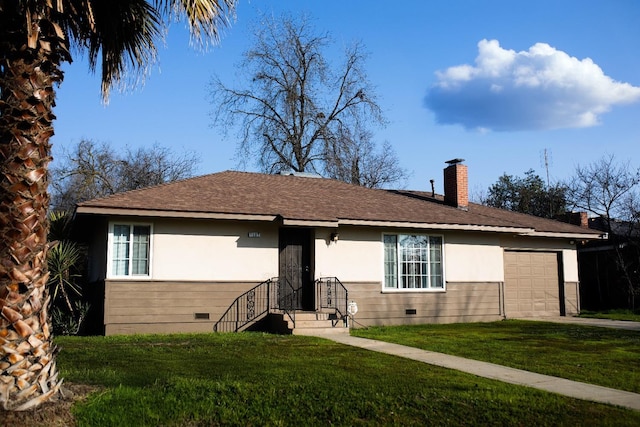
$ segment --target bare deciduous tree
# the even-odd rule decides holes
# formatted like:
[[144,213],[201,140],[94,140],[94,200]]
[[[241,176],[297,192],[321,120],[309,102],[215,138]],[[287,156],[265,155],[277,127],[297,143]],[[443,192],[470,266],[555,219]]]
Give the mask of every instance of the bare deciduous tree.
[[356,43],[345,49],[344,62],[338,67],[331,67],[323,50],[331,43],[328,35],[316,35],[307,16],[296,20],[288,16],[279,19],[263,18],[256,30],[255,43],[244,55],[239,71],[246,81],[246,87],[241,89],[228,87],[217,77],[213,78],[212,87],[215,125],[219,125],[226,131],[238,127],[240,131],[239,159],[254,158],[262,170],[269,173],[284,171],[311,172],[332,176],[352,182],[363,182],[336,172],[344,164],[353,163],[353,158],[335,158],[341,155],[351,156],[358,151],[358,166],[364,166],[362,159],[376,163],[389,171],[385,179],[404,176],[388,143],[379,154],[370,138],[366,138],[366,146],[359,147],[361,139],[343,138],[348,133],[354,134],[364,132],[370,125],[384,125],[385,121],[374,90],[363,68],[366,57],[362,45]]
[[82,139],[70,152],[66,153],[60,165],[50,168],[53,178],[51,183],[52,205],[55,209],[68,210],[74,209],[75,204],[90,199],[174,181],[192,176],[199,160],[193,152],[177,153],[166,147],[156,145],[134,149],[128,148],[122,153],[118,153],[108,143],[97,143],[91,140]]
[[631,212],[627,209],[632,200],[638,200],[638,184],[640,184],[640,170],[633,170],[628,162],[618,163],[613,155],[608,155],[586,166],[577,166],[575,175],[569,185],[571,202],[575,207],[605,218],[607,222],[607,232],[611,232],[611,226],[610,221],[614,219],[623,220],[628,219]]
[[608,234],[614,249],[613,254],[620,280],[625,284],[630,309],[635,307],[635,297],[640,291],[640,169],[635,169],[631,167],[629,162],[618,163],[613,155],[608,155],[586,166],[577,166],[575,175],[569,184],[569,198],[575,209],[584,210],[602,218],[605,230]]
[[330,146],[331,151],[327,157],[326,170],[328,176],[335,179],[371,188],[382,188],[390,184],[403,185],[408,176],[406,171],[400,167],[398,159],[390,144],[386,142],[379,148],[373,143],[371,133],[366,131],[353,135],[346,129],[341,132],[341,143]]

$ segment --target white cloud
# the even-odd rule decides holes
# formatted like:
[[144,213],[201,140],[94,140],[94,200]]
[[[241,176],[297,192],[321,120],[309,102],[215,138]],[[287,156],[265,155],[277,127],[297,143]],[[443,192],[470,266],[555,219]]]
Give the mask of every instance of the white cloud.
[[609,111],[614,105],[632,103],[640,100],[640,87],[615,81],[609,77],[589,58],[580,60],[545,43],[538,43],[521,52],[503,49],[497,40],[485,40],[478,42],[478,55],[473,66],[466,64],[452,67],[436,72],[437,81],[429,91],[425,100],[426,106],[434,112],[438,123],[447,124],[460,124],[469,129],[489,129],[497,131],[533,130],[595,126],[599,123],[601,115]]

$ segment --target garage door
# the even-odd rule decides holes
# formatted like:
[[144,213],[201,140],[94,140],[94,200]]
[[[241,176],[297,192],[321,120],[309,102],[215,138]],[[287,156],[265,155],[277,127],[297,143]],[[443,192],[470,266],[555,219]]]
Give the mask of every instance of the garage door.
[[556,253],[544,252],[505,251],[504,256],[505,276],[504,293],[505,317],[531,317],[558,316],[564,311],[561,307],[561,301],[564,302],[564,295],[560,295],[560,282],[558,268],[558,257]]

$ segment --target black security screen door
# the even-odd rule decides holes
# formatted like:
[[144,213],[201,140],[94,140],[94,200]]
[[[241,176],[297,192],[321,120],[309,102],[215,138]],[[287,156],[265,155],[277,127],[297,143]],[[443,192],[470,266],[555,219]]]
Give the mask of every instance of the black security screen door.
[[297,299],[300,303],[300,306],[294,308],[311,311],[315,310],[314,292],[312,279],[313,275],[311,260],[311,230],[303,228],[281,228],[279,240],[279,277],[287,279],[293,289],[299,289],[300,294]]

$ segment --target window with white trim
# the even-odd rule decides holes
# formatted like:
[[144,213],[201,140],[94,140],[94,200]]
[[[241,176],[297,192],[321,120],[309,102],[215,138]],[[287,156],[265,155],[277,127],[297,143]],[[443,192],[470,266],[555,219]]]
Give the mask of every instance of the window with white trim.
[[419,235],[384,235],[384,288],[388,290],[444,289],[443,264],[443,241],[442,236]]
[[150,272],[150,256],[151,226],[147,224],[137,224],[115,223],[111,224],[109,240],[110,248],[109,266],[110,276],[115,277],[145,276],[149,276]]

